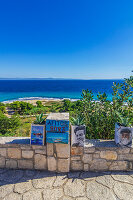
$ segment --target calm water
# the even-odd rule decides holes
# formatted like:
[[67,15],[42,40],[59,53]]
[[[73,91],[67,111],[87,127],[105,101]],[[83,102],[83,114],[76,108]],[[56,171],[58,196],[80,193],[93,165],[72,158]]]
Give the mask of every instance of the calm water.
[[33,97],[56,98],[64,98],[79,99],[81,98],[82,90],[84,89],[88,89],[93,91],[95,99],[98,92],[106,92],[108,96],[108,100],[109,98],[111,101],[112,95],[112,88],[113,82],[122,82],[122,80],[0,80],[0,101],[14,100],[15,99]]

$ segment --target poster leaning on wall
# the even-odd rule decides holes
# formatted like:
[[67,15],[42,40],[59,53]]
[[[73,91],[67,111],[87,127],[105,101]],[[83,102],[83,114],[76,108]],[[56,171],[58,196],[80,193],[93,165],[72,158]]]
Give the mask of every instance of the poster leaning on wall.
[[41,125],[33,124],[31,126],[31,137],[30,144],[33,145],[44,145],[45,139],[45,125]]
[[86,128],[85,125],[75,126],[71,125],[71,146],[82,146],[83,147],[85,143]]
[[69,113],[50,113],[46,120],[46,142],[49,143],[61,143],[68,144],[69,142]]
[[115,140],[116,144],[125,147],[123,146],[131,147],[132,145],[132,144],[133,128],[129,127],[125,127],[118,123],[116,123],[115,126]]

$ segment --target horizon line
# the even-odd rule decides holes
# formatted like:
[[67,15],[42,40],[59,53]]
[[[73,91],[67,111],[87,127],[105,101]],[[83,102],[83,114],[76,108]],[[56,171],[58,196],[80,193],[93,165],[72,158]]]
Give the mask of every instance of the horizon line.
[[106,79],[102,78],[92,78],[88,79],[82,78],[0,78],[0,80],[124,80],[124,78],[104,78]]

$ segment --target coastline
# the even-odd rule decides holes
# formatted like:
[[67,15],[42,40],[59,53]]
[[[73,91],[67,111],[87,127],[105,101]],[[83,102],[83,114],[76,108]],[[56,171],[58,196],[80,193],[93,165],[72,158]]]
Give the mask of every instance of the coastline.
[[62,100],[67,99],[73,102],[81,99],[77,99],[65,98],[54,98],[50,97],[52,98],[42,97],[25,97],[23,98],[19,98],[11,100],[2,101],[2,103],[6,103],[4,104],[8,103],[12,103],[16,101],[22,101],[27,102],[33,104],[35,104],[37,100],[38,101],[42,101],[43,103],[51,101],[54,102],[64,101]]

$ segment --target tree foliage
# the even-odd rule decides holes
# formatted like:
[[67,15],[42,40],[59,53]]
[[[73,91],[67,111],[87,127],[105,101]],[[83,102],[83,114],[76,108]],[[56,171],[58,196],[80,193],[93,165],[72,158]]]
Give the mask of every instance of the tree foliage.
[[[85,123],[87,127],[87,138],[91,138],[90,139],[94,138],[99,139],[99,138],[104,139],[110,139],[114,138],[114,134],[115,124],[117,122],[121,122],[123,116],[123,119],[126,124],[127,125],[130,120],[130,125],[132,125],[133,127],[133,79],[132,75],[129,79],[125,79],[122,83],[113,83],[112,87],[113,91],[112,96],[113,96],[112,101],[107,100],[107,94],[105,93],[102,94],[100,93],[97,94],[98,101],[94,100],[92,91],[87,90],[83,90],[82,95],[82,100],[83,106],[81,110],[82,110],[82,114],[84,115]],[[119,115],[117,114],[120,113]]]
[[26,102],[20,101],[16,101],[14,102],[9,105],[11,109],[14,109],[12,110],[16,111],[16,113],[22,114],[30,110],[34,107],[32,104]]
[[15,129],[19,127],[21,123],[20,124],[20,120],[18,116],[14,116],[14,115],[10,118],[9,118],[3,114],[1,112],[0,115],[0,133],[4,135],[5,133],[14,131]]

